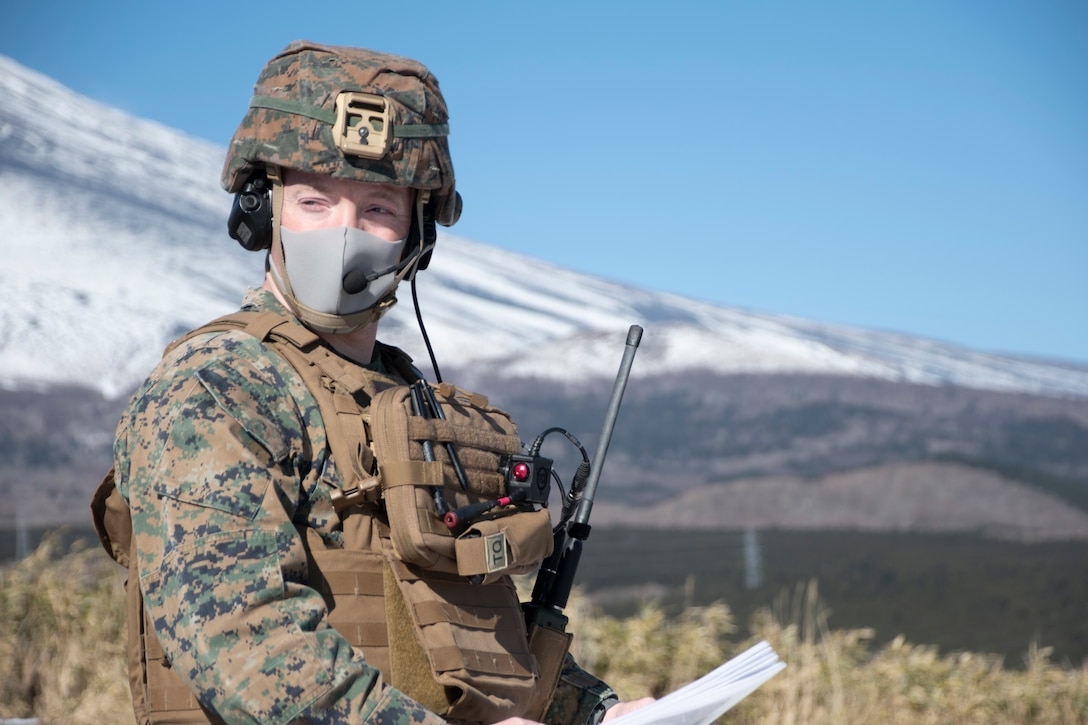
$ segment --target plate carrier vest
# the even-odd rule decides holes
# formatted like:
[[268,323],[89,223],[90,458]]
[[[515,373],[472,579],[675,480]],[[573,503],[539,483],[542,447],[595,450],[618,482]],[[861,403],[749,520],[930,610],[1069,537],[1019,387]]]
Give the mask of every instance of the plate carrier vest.
[[[571,635],[540,627],[527,636],[524,614],[510,575],[531,571],[551,552],[552,536],[547,509],[499,508],[454,536],[435,512],[433,489],[440,486],[451,509],[504,495],[505,479],[498,470],[502,456],[521,452],[516,426],[505,412],[487,405],[486,398],[443,384],[434,387],[446,420],[412,416],[406,386],[400,380],[348,363],[327,348],[312,330],[273,312],[239,311],[211,322],[169,345],[166,353],[192,336],[240,329],[262,341],[296,370],[319,405],[331,453],[344,480],[332,497],[343,527],[344,548],[330,549],[313,529],[302,532],[312,559],[307,583],[322,593],[328,608],[327,620],[391,684],[453,723],[489,723],[516,716],[542,720],[558,681]],[[216,715],[202,706],[171,668],[146,615],[136,575],[126,580],[130,683],[137,723],[222,723]],[[136,562],[129,507],[116,488],[112,467],[95,493],[91,508],[98,536],[109,554],[127,569]],[[422,379],[403,351],[378,343],[383,365],[406,381]],[[471,486],[462,490],[446,449],[453,442]],[[422,441],[433,441],[426,455]]]

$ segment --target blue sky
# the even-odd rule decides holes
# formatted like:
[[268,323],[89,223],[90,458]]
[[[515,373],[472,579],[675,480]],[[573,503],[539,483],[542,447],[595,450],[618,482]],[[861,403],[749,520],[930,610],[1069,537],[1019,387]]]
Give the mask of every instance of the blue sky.
[[1088,362],[1088,4],[1080,0],[930,0],[874,2],[519,2],[305,3],[107,2],[6,2],[0,10],[0,51],[90,97],[225,146],[244,111],[255,79],[263,63],[294,38],[371,47],[420,59],[438,75],[451,109],[451,144],[466,211],[453,233],[617,280],[749,309],[913,333],[987,350]]

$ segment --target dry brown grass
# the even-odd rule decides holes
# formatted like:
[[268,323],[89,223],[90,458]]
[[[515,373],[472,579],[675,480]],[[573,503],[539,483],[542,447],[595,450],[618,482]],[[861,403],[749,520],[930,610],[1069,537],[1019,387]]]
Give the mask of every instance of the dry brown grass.
[[118,567],[98,549],[81,550],[58,556],[56,538],[47,538],[37,550],[13,567],[0,568],[0,718],[39,718],[43,724],[98,725],[132,721],[126,670],[125,609]]
[[[1032,647],[1020,668],[1008,669],[998,656],[970,653],[940,655],[935,647],[910,644],[901,638],[874,651],[869,630],[829,630],[814,582],[782,595],[753,619],[754,639],[736,642],[734,617],[724,603],[688,608],[678,617],[668,617],[661,607],[647,603],[636,617],[620,620],[590,612],[585,597],[574,596],[568,611],[576,634],[575,653],[583,665],[609,681],[626,698],[666,693],[704,673],[759,640],[767,639],[788,666],[721,720],[741,724],[769,723],[988,723],[1088,723],[1088,668],[1069,669],[1052,662],[1047,648]],[[57,555],[55,542],[49,540],[30,557],[0,571],[0,718],[38,717],[42,723],[89,724],[132,722],[125,667],[124,604],[117,567],[96,549]]]
[[630,699],[647,692],[660,696],[765,638],[788,666],[720,720],[729,723],[824,724],[860,723],[921,724],[975,723],[991,725],[1037,723],[1070,725],[1088,723],[1088,666],[1070,670],[1051,661],[1049,648],[1031,647],[1019,668],[1006,668],[999,656],[965,652],[940,656],[935,646],[909,644],[901,637],[875,652],[870,644],[871,630],[828,630],[826,610],[820,602],[815,581],[782,594],[774,604],[758,612],[752,623],[753,639],[733,643],[724,637],[732,631],[730,614],[725,604],[688,609],[681,617],[667,620],[654,605],[645,606],[638,616],[625,620],[580,615],[574,631],[580,632],[580,662]]

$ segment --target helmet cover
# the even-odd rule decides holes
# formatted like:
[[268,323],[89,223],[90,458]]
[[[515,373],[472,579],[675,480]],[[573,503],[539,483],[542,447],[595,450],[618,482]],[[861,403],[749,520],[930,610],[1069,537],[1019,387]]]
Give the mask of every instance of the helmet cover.
[[[220,182],[228,192],[237,193],[252,173],[271,165],[362,182],[390,184],[430,191],[429,205],[437,222],[448,227],[457,221],[461,207],[448,146],[448,111],[436,79],[423,64],[398,56],[359,48],[323,45],[296,40],[265,65],[255,85],[249,109],[230,142]],[[383,115],[369,127],[385,136],[367,148],[367,129],[359,125],[351,135],[364,144],[346,142],[345,133],[359,118],[351,118],[358,96],[365,107],[369,98],[384,106]]]

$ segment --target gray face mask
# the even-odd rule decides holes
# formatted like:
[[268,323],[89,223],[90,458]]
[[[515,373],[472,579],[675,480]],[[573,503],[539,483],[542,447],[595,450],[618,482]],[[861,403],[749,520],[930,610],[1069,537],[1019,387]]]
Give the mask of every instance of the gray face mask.
[[286,274],[295,298],[304,305],[319,312],[334,315],[348,315],[370,309],[397,285],[397,268],[406,240],[391,242],[355,228],[337,227],[295,233],[281,227],[280,232]]

